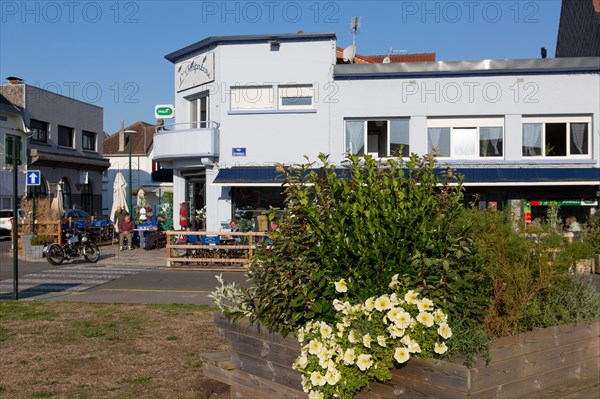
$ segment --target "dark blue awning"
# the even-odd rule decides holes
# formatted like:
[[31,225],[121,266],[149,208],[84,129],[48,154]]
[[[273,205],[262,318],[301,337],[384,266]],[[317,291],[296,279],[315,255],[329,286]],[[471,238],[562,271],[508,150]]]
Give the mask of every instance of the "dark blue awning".
[[[456,168],[457,172],[465,177],[464,181],[470,185],[486,184],[546,183],[580,183],[594,185],[600,184],[600,169],[595,167],[591,168],[539,168],[528,166],[524,167],[503,168],[461,167]],[[277,171],[275,167],[237,167],[220,170],[214,182],[221,185],[275,185],[282,184],[285,178],[283,173]],[[341,168],[336,170],[341,176],[345,169]],[[447,170],[440,167],[440,171]]]

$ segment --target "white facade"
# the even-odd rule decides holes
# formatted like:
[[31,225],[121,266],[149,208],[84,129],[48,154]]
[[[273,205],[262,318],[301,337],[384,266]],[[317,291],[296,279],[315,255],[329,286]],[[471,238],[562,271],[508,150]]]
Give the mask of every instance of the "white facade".
[[27,159],[27,137],[26,128],[20,110],[7,102],[0,102],[0,209],[12,209],[14,204],[13,199],[13,185],[14,183],[12,165],[5,163],[6,155],[6,136],[9,135],[20,137],[22,145],[21,150],[21,155],[22,165],[18,168],[17,183],[17,198],[25,194],[25,175]]
[[[174,200],[176,213],[180,202],[189,201],[193,207],[203,200],[207,207],[207,230],[218,230],[238,212],[236,195],[261,197],[259,193],[244,191],[243,187],[265,188],[281,185],[272,179],[264,178],[276,163],[292,164],[316,159],[320,152],[330,154],[332,162],[341,163],[346,152],[370,153],[377,157],[389,156],[403,143],[406,151],[423,154],[431,151],[432,146],[441,147],[441,161],[454,165],[465,174],[469,195],[483,195],[483,200],[493,202],[520,199],[597,200],[600,183],[600,59],[502,60],[498,61],[359,65],[336,65],[335,34],[321,33],[208,38],[165,57],[175,64],[175,88],[176,124],[155,135],[155,159],[174,169]],[[199,187],[204,191],[201,196],[196,195]]]

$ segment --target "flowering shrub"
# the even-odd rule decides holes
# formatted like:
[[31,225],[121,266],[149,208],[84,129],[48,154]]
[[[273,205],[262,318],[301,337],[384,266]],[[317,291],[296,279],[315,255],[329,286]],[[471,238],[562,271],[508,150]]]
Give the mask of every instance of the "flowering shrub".
[[[421,357],[430,357],[435,354],[444,354],[448,349],[445,341],[453,335],[447,323],[448,316],[439,309],[435,309],[432,301],[426,298],[420,299],[418,293],[410,290],[402,296],[399,289],[398,275],[394,275],[390,284],[393,293],[369,298],[362,303],[354,304],[336,299],[332,302],[337,315],[334,322],[310,321],[303,327],[299,329],[298,340],[305,344],[293,367],[302,373],[302,385],[309,398],[318,399],[335,397],[342,398],[351,398],[374,379],[385,381],[391,379],[391,369],[395,362],[399,364],[406,363],[412,356]],[[348,292],[346,282],[343,278],[335,283],[335,288],[338,293]]]

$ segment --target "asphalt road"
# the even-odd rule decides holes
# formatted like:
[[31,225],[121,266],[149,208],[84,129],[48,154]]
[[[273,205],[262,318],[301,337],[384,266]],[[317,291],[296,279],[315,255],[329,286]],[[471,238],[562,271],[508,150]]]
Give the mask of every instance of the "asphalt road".
[[[198,270],[174,270],[166,268],[165,250],[146,251],[139,249],[132,251],[118,251],[116,246],[101,247],[101,258],[97,265],[78,260],[56,267],[43,260],[32,260],[19,257],[18,268],[18,288],[20,300],[36,300],[105,303],[178,304],[187,304],[210,305],[213,301],[207,296],[218,285],[215,276],[222,273],[224,280],[246,285],[246,278],[243,272],[233,272],[216,268],[210,271]],[[0,299],[13,299],[13,257],[8,252],[10,241],[1,241],[0,246]]]

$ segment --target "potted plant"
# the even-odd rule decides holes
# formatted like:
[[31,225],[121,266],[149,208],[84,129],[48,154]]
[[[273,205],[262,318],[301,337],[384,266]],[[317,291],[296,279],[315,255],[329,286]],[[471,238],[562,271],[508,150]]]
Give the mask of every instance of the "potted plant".
[[600,274],[600,212],[596,211],[592,216],[589,221],[589,229],[585,237],[585,241],[594,249],[595,255],[595,273]]
[[[321,155],[319,164],[300,165],[281,170],[286,176],[286,209],[268,211],[270,220],[278,216],[278,232],[268,247],[259,247],[247,274],[252,285],[246,289],[225,282],[211,295],[227,320],[217,318],[218,331],[231,341],[235,368],[228,379],[239,392],[255,389],[254,397],[301,397],[302,391],[311,398],[351,398],[369,388],[383,399],[407,390],[440,397],[488,396],[500,389],[512,396],[522,396],[539,387],[540,375],[559,372],[548,368],[553,362],[545,362],[544,367],[511,374],[502,371],[522,368],[505,363],[531,361],[531,353],[541,352],[550,359],[563,357],[559,363],[566,378],[577,370],[584,370],[578,377],[595,375],[598,362],[592,350],[568,357],[568,337],[576,335],[585,349],[598,340],[598,324],[536,333],[540,340],[518,335],[536,328],[597,319],[600,315],[600,299],[567,272],[575,258],[561,234],[547,232],[545,242],[530,242],[514,230],[512,216],[499,212],[466,212],[462,203],[462,178],[451,169],[439,171],[434,156],[413,156],[409,160],[391,159],[379,162],[370,157],[349,157],[342,171]],[[459,361],[449,362],[431,359],[451,356]],[[523,341],[538,343],[522,351]],[[241,384],[249,379],[260,382],[253,386]],[[548,248],[566,249],[557,255]],[[556,383],[556,379],[547,379],[544,384]],[[499,360],[499,366],[484,360]],[[498,337],[500,345],[491,344]],[[257,384],[264,390],[256,392]]]

